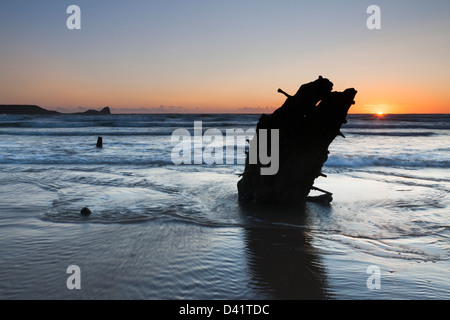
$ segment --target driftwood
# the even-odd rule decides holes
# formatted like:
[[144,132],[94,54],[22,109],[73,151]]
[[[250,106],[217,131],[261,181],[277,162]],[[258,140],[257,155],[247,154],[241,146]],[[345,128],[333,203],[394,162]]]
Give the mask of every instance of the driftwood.
[[[253,201],[257,203],[280,203],[285,204],[304,203],[308,200],[332,202],[332,193],[313,186],[315,179],[321,176],[327,177],[321,172],[324,163],[328,160],[329,146],[338,135],[344,137],[340,130],[342,125],[347,122],[346,117],[349,109],[354,102],[354,98],[357,92],[354,88],[347,89],[343,92],[332,92],[333,84],[327,79],[320,77],[316,81],[305,84],[300,87],[296,94],[292,96],[280,89],[277,90],[287,97],[285,103],[271,115],[264,114],[259,118],[254,139],[258,139],[259,129],[279,129],[279,168],[277,173],[273,175],[261,175],[261,168],[267,166],[262,164],[259,160],[255,163],[250,162],[248,152],[245,167],[241,178],[238,183],[238,193],[240,201]],[[315,190],[323,192],[323,196],[309,197],[310,190]],[[249,153],[251,153],[253,148],[258,148],[258,144],[250,142]]]

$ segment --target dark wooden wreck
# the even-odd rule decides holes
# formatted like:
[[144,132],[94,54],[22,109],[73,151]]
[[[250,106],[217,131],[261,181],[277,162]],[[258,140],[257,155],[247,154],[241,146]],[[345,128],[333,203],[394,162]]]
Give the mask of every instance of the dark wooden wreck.
[[[238,182],[238,192],[239,200],[260,203],[303,204],[307,201],[324,201],[328,203],[332,201],[332,193],[313,186],[315,179],[321,176],[326,176],[322,172],[322,168],[328,157],[330,145],[337,136],[344,136],[341,132],[341,125],[347,122],[346,118],[349,108],[355,103],[354,99],[357,91],[351,88],[341,92],[333,92],[333,83],[320,76],[317,80],[302,85],[295,95],[291,96],[280,89],[277,91],[287,96],[286,100],[282,106],[269,115],[264,114],[259,118],[254,139],[258,139],[259,129],[279,129],[279,165],[278,172],[273,175],[262,175],[260,170],[263,166],[259,159],[254,163],[249,162],[249,154],[252,148],[258,148],[258,144],[250,142],[250,148],[246,160],[245,168],[241,178]],[[313,197],[309,196],[311,190],[317,190],[323,192],[322,196]]]

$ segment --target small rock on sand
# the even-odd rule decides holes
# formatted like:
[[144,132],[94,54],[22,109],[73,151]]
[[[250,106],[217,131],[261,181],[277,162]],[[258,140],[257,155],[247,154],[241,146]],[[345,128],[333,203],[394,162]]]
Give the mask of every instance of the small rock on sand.
[[89,208],[85,207],[86,208],[81,209],[80,213],[82,213],[80,214],[86,216],[91,214],[91,210]]

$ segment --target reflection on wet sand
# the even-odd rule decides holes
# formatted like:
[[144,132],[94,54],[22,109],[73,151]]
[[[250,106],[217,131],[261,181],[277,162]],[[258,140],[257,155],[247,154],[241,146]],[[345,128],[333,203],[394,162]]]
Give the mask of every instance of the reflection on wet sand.
[[296,299],[327,299],[331,297],[327,290],[327,276],[316,248],[312,247],[309,233],[303,228],[306,214],[304,209],[294,208],[256,207],[248,205],[240,208],[243,215],[250,215],[260,221],[272,221],[264,225],[258,224],[245,228],[245,242],[247,263],[255,289],[266,295],[268,299],[281,299],[285,300]]

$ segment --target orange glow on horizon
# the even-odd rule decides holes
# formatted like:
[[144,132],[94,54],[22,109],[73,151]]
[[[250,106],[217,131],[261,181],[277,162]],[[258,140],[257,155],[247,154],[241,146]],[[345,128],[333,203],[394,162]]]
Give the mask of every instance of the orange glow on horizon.
[[[253,113],[257,114],[270,113],[281,107],[286,99],[273,88],[283,87],[289,93],[295,93],[297,86],[285,87],[277,82],[261,83],[223,81],[201,86],[188,85],[183,83],[178,86],[170,86],[164,87],[155,85],[147,87],[142,84],[132,86],[128,85],[110,85],[106,84],[87,86],[62,81],[53,84],[49,88],[42,82],[35,83],[31,90],[25,90],[19,86],[10,86],[0,97],[0,104],[33,104],[51,110],[56,110],[64,112],[76,112],[82,109],[100,109],[106,106],[110,106],[112,113]],[[350,107],[349,114],[412,114],[427,113],[446,114],[450,113],[450,94],[442,90],[437,93],[435,89],[423,90],[413,90],[399,85],[388,87],[377,84],[362,84],[353,86],[358,90],[355,100],[356,104]],[[354,81],[348,81],[340,87],[336,87],[335,91],[342,91],[351,86]],[[285,81],[290,83],[295,81]]]
[[[260,7],[256,15],[252,5],[242,5],[237,15],[231,2],[222,1],[206,6],[199,1],[182,7],[163,2],[145,1],[132,6],[116,3],[106,7],[93,3],[97,14],[106,17],[92,20],[87,28],[69,32],[53,12],[60,6],[47,4],[30,8],[28,19],[20,18],[27,10],[14,2],[2,9],[10,19],[4,19],[4,44],[0,61],[0,104],[29,104],[64,112],[73,112],[110,106],[112,113],[271,113],[283,105],[285,97],[277,92],[278,87],[293,96],[301,85],[314,81],[320,75],[334,83],[333,91],[342,92],[349,87],[357,90],[355,105],[350,107],[348,114],[450,114],[450,73],[448,32],[450,21],[445,14],[450,8],[449,1],[441,1],[432,6],[414,2],[408,12],[420,14],[425,18],[418,21],[408,14],[399,14],[404,9],[402,4],[392,4],[392,15],[398,14],[399,21],[380,32],[370,31],[355,17],[355,13],[364,20],[366,14],[355,4],[333,6],[340,14],[329,13],[331,18],[349,14],[338,24],[324,16],[318,25],[317,14],[323,7],[317,4],[306,5],[301,0],[284,7],[272,2]],[[302,12],[302,19],[293,19],[297,12]],[[167,19],[173,13],[170,27],[166,27]],[[315,30],[313,35],[297,30]],[[282,23],[267,23],[281,18]],[[23,32],[38,27],[34,32]]]

